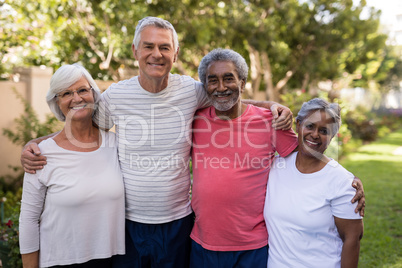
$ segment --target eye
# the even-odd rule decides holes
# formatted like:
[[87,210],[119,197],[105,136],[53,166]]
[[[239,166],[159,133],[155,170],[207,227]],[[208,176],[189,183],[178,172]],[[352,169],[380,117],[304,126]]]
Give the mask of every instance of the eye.
[[66,91],[60,94],[62,95],[60,95],[62,98],[66,98],[72,96],[73,94],[73,92],[71,91]]
[[219,80],[215,79],[209,79],[208,82],[208,84],[213,84],[217,82]]
[[326,135],[329,133],[328,130],[329,129],[322,129],[320,130],[321,134]]
[[77,90],[77,93],[80,95],[84,95],[89,93],[89,89],[85,88],[84,88]]
[[169,51],[169,47],[161,47],[161,50]]
[[306,128],[309,130],[313,129],[313,124],[306,124],[305,127]]

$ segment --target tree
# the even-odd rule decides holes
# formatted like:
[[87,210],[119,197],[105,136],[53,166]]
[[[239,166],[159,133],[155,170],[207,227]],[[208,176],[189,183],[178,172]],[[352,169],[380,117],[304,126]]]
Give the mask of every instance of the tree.
[[[6,18],[14,17],[11,31],[0,36],[12,40],[0,47],[1,56],[15,54],[20,62],[29,65],[46,65],[56,68],[65,63],[81,61],[96,79],[122,79],[121,71],[135,68],[135,62],[132,55],[131,48],[136,22],[144,16],[158,16],[170,21],[177,30],[181,46],[179,59],[173,71],[197,77],[197,68],[201,58],[213,48],[221,47],[232,48],[244,56],[250,65],[250,82],[247,86],[249,97],[253,97],[259,89],[265,91],[267,99],[278,100],[281,93],[295,88],[308,89],[321,80],[334,79],[340,76],[345,72],[352,73],[371,61],[371,55],[377,55],[385,44],[385,36],[377,34],[379,13],[372,8],[367,19],[360,19],[365,0],[354,6],[353,0],[288,0],[284,1],[270,0],[245,1],[241,0],[203,1],[189,0],[178,1],[138,0],[125,1],[109,0],[85,0],[41,0],[28,2],[21,0],[14,0],[10,5],[15,14]],[[6,60],[8,66],[12,65]]]
[[[258,27],[254,27],[247,39],[250,57],[251,71],[256,70],[257,74],[251,75],[257,80],[253,82],[253,92],[260,90],[259,76],[263,76],[265,91],[268,99],[278,100],[280,95],[288,84],[292,88],[300,88],[304,89],[323,79],[333,79],[340,76],[345,71],[352,73],[362,64],[367,62],[366,55],[371,52],[376,52],[385,45],[385,36],[376,34],[378,26],[378,14],[373,9],[367,21],[359,18],[365,4],[363,0],[358,6],[354,6],[352,0],[337,1],[329,0],[321,0],[307,1],[301,4],[298,0],[290,1],[271,2],[267,0],[265,4],[253,5],[254,14],[267,14],[260,19]],[[350,58],[351,52],[361,52],[356,54],[352,62]],[[353,44],[363,44],[357,47]]]

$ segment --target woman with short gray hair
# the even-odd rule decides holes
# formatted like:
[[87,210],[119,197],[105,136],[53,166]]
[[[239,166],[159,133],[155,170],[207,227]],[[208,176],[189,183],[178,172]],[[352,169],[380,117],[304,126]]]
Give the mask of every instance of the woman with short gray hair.
[[51,267],[112,268],[112,255],[125,254],[125,214],[123,181],[117,156],[117,149],[114,133],[100,130],[92,124],[92,119],[100,94],[99,89],[87,70],[78,64],[61,66],[52,77],[46,99],[51,110],[58,119],[65,122],[64,128],[51,138],[42,141],[39,145],[40,150],[47,159],[47,164],[35,174],[25,173],[21,206],[19,237],[21,254],[24,268]]
[[340,113],[341,109],[339,105],[336,103],[330,103],[320,98],[315,98],[307,102],[304,102],[296,118],[296,122],[301,122],[312,112],[316,110],[324,110],[329,114],[331,115],[334,121],[331,125],[332,127],[332,132],[334,136],[339,130],[341,123],[341,117]]
[[264,212],[264,216],[269,234],[269,242],[268,267],[357,267],[359,258],[360,240],[363,234],[363,222],[361,216],[355,212],[356,205],[349,202],[355,193],[355,189],[351,186],[354,176],[334,160],[324,155],[324,152],[339,129],[341,121],[339,105],[317,98],[304,103],[296,119],[296,128],[298,135],[299,151],[293,153],[285,158],[276,157],[271,169],[269,176]]

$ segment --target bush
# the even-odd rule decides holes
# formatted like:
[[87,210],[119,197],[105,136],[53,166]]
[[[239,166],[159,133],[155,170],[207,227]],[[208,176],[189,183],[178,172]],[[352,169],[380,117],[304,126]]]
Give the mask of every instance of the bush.
[[378,133],[377,125],[375,123],[375,114],[366,110],[364,107],[360,106],[353,110],[349,110],[345,116],[344,120],[348,126],[351,131],[354,138],[360,139],[363,141],[373,141],[377,139]]
[[3,266],[7,265],[7,267],[18,268],[22,267],[22,262],[20,253],[19,242],[19,224],[20,202],[22,194],[22,188],[19,188],[19,190],[15,192],[8,191],[7,193],[0,192],[1,200],[1,211],[0,234],[0,240],[4,249],[7,249],[3,253],[3,261],[7,260],[7,264],[4,262]]
[[[21,254],[20,256],[18,230],[19,224],[20,202],[22,194],[22,183],[24,173],[22,167],[11,167],[18,175],[7,175],[0,177],[0,197],[2,201],[2,216],[0,224],[0,240],[8,252],[8,267],[17,268],[22,267]],[[48,115],[43,123],[40,122],[37,115],[29,103],[14,89],[17,98],[21,100],[24,105],[24,114],[14,120],[16,124],[16,130],[7,129],[3,129],[3,134],[7,137],[15,144],[20,145],[24,145],[31,140],[39,137],[48,135],[56,131],[61,128],[61,123],[53,116]]]
[[33,139],[40,137],[45,136],[51,133],[55,132],[61,128],[61,123],[52,115],[47,115],[45,122],[41,123],[36,113],[28,102],[13,88],[13,91],[18,99],[20,99],[24,106],[24,113],[19,117],[13,120],[16,124],[16,132],[10,129],[4,128],[2,133],[11,140],[15,144],[20,145],[24,145]]

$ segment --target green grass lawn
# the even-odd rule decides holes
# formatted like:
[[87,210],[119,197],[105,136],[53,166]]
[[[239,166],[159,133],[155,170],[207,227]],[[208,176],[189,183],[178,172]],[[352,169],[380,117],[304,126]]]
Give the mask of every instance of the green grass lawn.
[[366,207],[364,221],[364,236],[361,242],[361,246],[359,267],[363,268],[370,267],[385,267],[402,268],[402,159],[402,155],[396,155],[392,153],[399,147],[402,146],[402,128],[380,140],[368,145],[363,146],[355,153],[351,154],[344,159],[340,161],[343,166],[353,173],[363,181],[366,197]]

